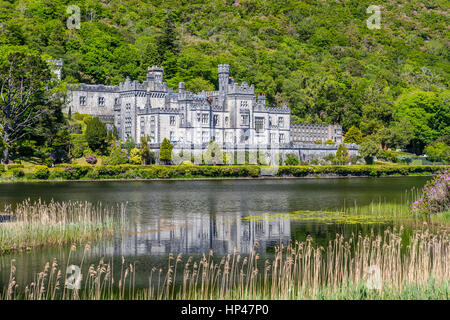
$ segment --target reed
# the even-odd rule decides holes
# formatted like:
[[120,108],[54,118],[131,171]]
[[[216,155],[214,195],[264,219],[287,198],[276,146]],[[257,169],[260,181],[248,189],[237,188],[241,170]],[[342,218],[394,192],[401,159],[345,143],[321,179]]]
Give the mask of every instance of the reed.
[[45,203],[40,200],[32,203],[29,199],[17,205],[14,211],[7,207],[7,211],[11,211],[12,221],[0,224],[0,253],[12,250],[29,249],[37,246],[48,245],[59,245],[75,243],[85,243],[86,241],[99,239],[106,236],[109,236],[120,229],[124,224],[126,204],[121,204],[114,207],[104,207],[101,203],[95,204],[87,202],[55,202]]
[[[285,246],[281,244],[276,248],[274,258],[262,260],[257,250],[257,244],[249,255],[244,256],[236,251],[217,260],[212,251],[198,259],[169,255],[167,270],[153,268],[148,277],[148,288],[135,288],[136,266],[128,263],[122,258],[120,277],[114,281],[113,266],[102,259],[97,266],[92,265],[84,272],[82,287],[78,290],[68,291],[62,287],[65,281],[58,270],[48,263],[33,283],[23,288],[16,283],[14,263],[11,267],[11,274],[9,284],[0,295],[4,299],[181,299],[185,300],[196,299],[212,300],[217,299],[448,299],[450,295],[449,281],[450,275],[450,238],[448,232],[431,233],[427,230],[417,231],[408,238],[406,242],[402,240],[402,228],[393,231],[387,230],[382,234],[354,235],[347,239],[340,235],[330,242],[327,247],[315,246],[312,237],[303,242],[293,242]],[[370,274],[374,270],[380,274]]]

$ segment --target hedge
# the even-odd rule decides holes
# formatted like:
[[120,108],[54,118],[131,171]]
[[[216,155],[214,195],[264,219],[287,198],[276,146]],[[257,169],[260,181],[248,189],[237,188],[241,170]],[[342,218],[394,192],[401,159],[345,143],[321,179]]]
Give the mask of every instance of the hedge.
[[[261,175],[261,170],[265,166],[251,165],[219,166],[207,166],[185,165],[175,166],[153,165],[119,165],[115,166],[109,165],[79,165],[61,164],[53,168],[47,168],[36,165],[33,178],[40,179],[63,180],[96,179],[152,179],[218,177],[218,178],[247,177],[257,177]],[[282,177],[299,177],[310,176],[315,177],[320,175],[343,176],[375,176],[373,177],[392,175],[427,174],[431,174],[449,168],[450,166],[424,165],[420,166],[400,165],[395,166],[389,165],[338,165],[316,166],[301,166],[282,166],[278,167],[277,176]]]

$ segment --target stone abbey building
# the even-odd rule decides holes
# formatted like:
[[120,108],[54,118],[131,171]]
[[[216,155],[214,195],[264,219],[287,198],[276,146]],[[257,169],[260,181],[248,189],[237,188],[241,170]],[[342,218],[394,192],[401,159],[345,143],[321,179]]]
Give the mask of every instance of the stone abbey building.
[[[291,111],[287,106],[277,107],[267,107],[265,95],[255,95],[254,86],[244,82],[237,84],[230,75],[230,65],[223,64],[218,66],[218,91],[194,93],[186,91],[184,83],[180,82],[176,92],[163,81],[163,67],[149,67],[145,82],[128,79],[116,86],[82,84],[71,89],[69,105],[72,113],[89,114],[115,126],[121,139],[131,138],[138,143],[143,136],[149,136],[151,140],[151,149],[158,150],[163,139],[167,138],[176,146],[185,145],[206,145],[212,140],[220,145],[229,147],[256,146],[272,149],[275,144],[277,149],[298,153],[299,159],[308,159],[305,153],[301,155],[299,150],[311,148],[321,149],[320,145],[313,145],[315,141],[331,139],[338,144],[342,142],[342,131],[341,126],[300,124],[290,124]],[[336,150],[334,146],[323,146],[325,150],[316,154],[317,158],[329,154],[330,148]]]

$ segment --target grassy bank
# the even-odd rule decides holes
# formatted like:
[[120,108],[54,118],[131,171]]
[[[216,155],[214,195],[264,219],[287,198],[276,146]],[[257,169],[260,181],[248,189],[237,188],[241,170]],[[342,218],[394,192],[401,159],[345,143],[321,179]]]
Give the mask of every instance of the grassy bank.
[[140,179],[213,178],[248,178],[269,177],[265,172],[272,169],[275,177],[336,177],[367,176],[372,177],[406,175],[430,175],[449,168],[449,165],[420,165],[416,166],[404,165],[356,165],[296,166],[267,167],[256,165],[223,166],[185,165],[174,166],[154,165],[121,165],[117,166],[95,165],[74,165],[62,164],[52,168],[41,166],[22,168],[15,166],[3,172],[0,177],[0,181],[6,182],[15,181],[50,180],[77,180]]
[[[313,239],[309,237],[306,241],[292,243],[285,247],[276,247],[274,258],[261,261],[257,244],[249,255],[240,255],[237,251],[217,259],[212,251],[198,259],[169,255],[167,267],[150,270],[148,288],[136,288],[135,278],[138,271],[135,265],[122,259],[122,265],[117,268],[102,260],[98,265],[85,266],[82,270],[82,281],[78,290],[64,289],[65,277],[61,275],[56,262],[54,269],[47,266],[33,285],[25,286],[15,281],[15,269],[12,264],[9,286],[0,295],[3,299],[30,299],[34,300],[49,299],[160,299],[164,300],[177,299],[187,300],[192,299],[208,300],[223,299],[446,299],[450,296],[448,265],[450,261],[450,240],[448,232],[433,234],[426,230],[417,232],[404,239],[401,229],[396,231],[387,231],[380,235],[371,234],[366,236],[356,235],[346,239],[339,235],[325,247],[315,245]],[[112,269],[121,271],[113,274]]]
[[119,230],[123,223],[125,209],[124,205],[111,208],[105,208],[100,204],[96,205],[86,202],[65,202],[59,203],[53,202],[47,203],[25,201],[17,206],[15,210],[9,213],[12,217],[11,222],[0,223],[0,254],[11,251],[18,250],[25,250],[44,245],[48,246],[81,243],[111,235],[118,230]]

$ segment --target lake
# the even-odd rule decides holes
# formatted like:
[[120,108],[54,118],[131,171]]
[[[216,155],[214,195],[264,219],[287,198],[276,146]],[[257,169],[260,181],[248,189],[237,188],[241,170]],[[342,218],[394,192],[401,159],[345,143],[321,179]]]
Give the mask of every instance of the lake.
[[[291,240],[304,240],[309,235],[319,244],[324,245],[338,233],[348,235],[354,233],[381,232],[393,224],[389,222],[368,225],[351,223],[331,223],[318,220],[299,221],[290,219],[288,215],[297,210],[340,210],[354,205],[363,206],[375,201],[401,203],[412,188],[421,188],[430,177],[388,177],[382,178],[300,179],[245,180],[148,181],[32,183],[0,184],[0,210],[8,204],[13,206],[27,199],[50,201],[78,201],[101,202],[105,205],[127,202],[127,221],[129,228],[126,233],[92,244],[83,264],[88,267],[91,263],[95,264],[103,257],[120,268],[122,257],[129,263],[136,263],[136,270],[143,274],[136,279],[136,286],[144,286],[148,283],[147,276],[152,267],[166,267],[168,253],[197,256],[212,249],[217,257],[231,252],[236,249],[242,253],[249,253],[255,241],[262,256],[269,256],[280,242],[286,243]],[[0,256],[0,288],[8,283],[11,260],[15,259],[17,270],[16,279],[22,284],[30,282],[46,263],[56,258],[60,265],[66,265],[70,246],[59,248],[46,248]],[[80,263],[84,249],[81,247],[71,254],[70,262],[74,264]],[[272,219],[276,214],[283,214],[281,219]],[[259,219],[248,219],[248,217],[259,217]]]

